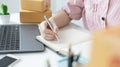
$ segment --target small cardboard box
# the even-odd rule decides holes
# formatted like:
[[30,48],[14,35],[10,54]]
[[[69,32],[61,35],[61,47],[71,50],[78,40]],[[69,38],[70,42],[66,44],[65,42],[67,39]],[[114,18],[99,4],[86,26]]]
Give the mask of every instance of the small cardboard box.
[[116,27],[114,28],[110,28],[106,30],[104,30],[94,33],[93,38],[93,43],[91,53],[90,60],[87,66],[85,67],[120,67],[120,51],[119,53],[120,49],[120,27]]
[[21,0],[21,6],[22,10],[28,10],[37,11],[44,12],[44,11],[49,9],[50,7],[50,0]]
[[20,15],[20,19],[21,23],[25,23],[38,22],[42,22],[44,19],[44,17],[42,16],[46,15],[47,17],[51,17],[52,15],[52,14],[51,10],[48,10],[44,12],[31,11],[27,10],[21,10]]

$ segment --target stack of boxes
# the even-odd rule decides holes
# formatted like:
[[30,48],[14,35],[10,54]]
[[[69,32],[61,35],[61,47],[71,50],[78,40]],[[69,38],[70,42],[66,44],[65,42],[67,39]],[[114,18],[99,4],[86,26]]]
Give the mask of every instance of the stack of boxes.
[[31,22],[42,22],[44,19],[44,17],[42,17],[46,15],[47,17],[51,17],[52,13],[50,9],[50,0],[21,0],[21,6],[22,10],[20,12],[20,20],[22,23]]

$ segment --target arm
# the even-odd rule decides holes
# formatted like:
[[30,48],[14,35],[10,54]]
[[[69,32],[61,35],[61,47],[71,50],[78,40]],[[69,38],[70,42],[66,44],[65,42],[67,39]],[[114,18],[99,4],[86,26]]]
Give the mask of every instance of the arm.
[[51,17],[51,19],[49,19],[56,23],[57,26],[59,27],[63,27],[69,23],[71,22],[69,21],[73,20],[71,19],[78,20],[82,17],[83,6],[84,8],[83,3],[84,5],[83,0],[68,0],[68,2],[66,4],[61,10],[56,13],[54,17]]
[[64,10],[61,10],[57,12],[54,17],[51,17],[50,20],[55,22],[56,25],[60,28],[66,26],[69,22],[70,24],[71,19]]

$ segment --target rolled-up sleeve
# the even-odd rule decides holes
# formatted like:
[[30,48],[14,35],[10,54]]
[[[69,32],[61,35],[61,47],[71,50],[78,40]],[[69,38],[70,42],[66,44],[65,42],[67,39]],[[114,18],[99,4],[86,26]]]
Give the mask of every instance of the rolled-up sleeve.
[[66,4],[62,9],[65,10],[65,11],[71,19],[79,20],[82,16],[82,12],[83,10],[84,4],[83,0],[68,0]]

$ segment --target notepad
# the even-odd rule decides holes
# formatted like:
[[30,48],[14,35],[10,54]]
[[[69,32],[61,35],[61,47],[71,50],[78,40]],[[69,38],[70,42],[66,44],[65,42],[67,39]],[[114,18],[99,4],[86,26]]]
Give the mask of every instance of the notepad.
[[[91,37],[90,36],[90,32],[89,32],[82,28],[72,23],[70,23],[70,24],[63,28],[62,28],[58,31],[58,35],[60,39],[58,40],[60,41],[49,41],[45,40],[42,36],[39,35],[35,38],[38,40],[45,44],[45,45],[58,52],[63,53],[59,51],[62,51],[60,50],[64,51],[63,50],[64,49],[68,48],[70,44],[73,46],[77,45],[84,42],[89,41]],[[64,52],[63,54],[65,54]]]

